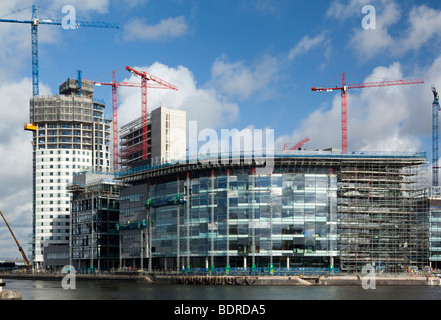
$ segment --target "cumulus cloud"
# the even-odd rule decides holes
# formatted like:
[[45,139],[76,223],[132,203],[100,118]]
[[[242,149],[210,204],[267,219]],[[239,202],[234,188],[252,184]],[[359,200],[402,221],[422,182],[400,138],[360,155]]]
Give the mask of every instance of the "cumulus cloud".
[[422,5],[417,7],[413,7],[408,16],[408,28],[403,34],[403,38],[398,38],[398,49],[402,47],[402,50],[418,50],[425,44],[430,43],[428,42],[437,38],[441,33],[441,10],[437,10],[430,8],[425,5]]
[[389,28],[401,19],[401,12],[398,5],[393,2],[387,2],[381,11],[377,10],[376,21],[376,29],[365,30],[361,26],[353,31],[353,35],[349,42],[350,46],[355,49],[362,58],[372,58],[378,54],[393,51],[397,49],[394,45],[396,40],[390,35]]
[[[229,125],[238,119],[239,109],[238,105],[230,101],[225,97],[221,95],[213,87],[202,88],[198,86],[193,74],[188,68],[181,66],[173,68],[155,61],[154,65],[142,67],[133,67],[134,69],[143,70],[164,80],[178,87],[178,91],[173,90],[153,89],[148,89],[148,113],[160,106],[187,111],[187,121],[198,121],[199,128],[220,128]],[[141,94],[139,88],[123,87],[119,88],[120,101],[118,114],[121,125],[141,116]],[[126,80],[129,82],[140,82],[139,78],[133,76]]]
[[223,55],[213,63],[211,70],[211,75],[210,86],[229,96],[241,99],[246,99],[254,94],[259,93],[259,97],[265,99],[271,94],[270,84],[274,83],[277,79],[280,66],[276,58],[268,55],[266,55],[250,65],[243,61],[237,61],[233,62],[229,60],[227,56]]
[[[349,150],[374,151],[418,151],[422,145],[421,136],[429,136],[431,132],[431,103],[432,98],[430,86],[427,82],[423,84],[357,89],[348,90],[348,138]],[[307,136],[310,138],[309,147],[314,148],[325,148],[332,147],[341,148],[342,144],[341,121],[341,98],[339,92],[327,93],[323,92],[319,94],[329,94],[329,99],[332,103],[330,107],[323,105],[310,114],[292,134],[282,136],[277,139],[276,144],[279,148],[287,141],[299,141]],[[382,81],[378,79],[399,79],[414,78],[404,76],[401,64],[397,62],[386,67],[382,66],[375,68],[370,75],[361,82]],[[437,83],[441,83],[441,63],[439,57],[431,67],[423,72],[423,77]]]
[[[32,84],[30,78],[25,78],[16,82],[9,79],[0,78],[0,119],[4,119],[0,123],[0,210],[3,212],[22,246],[28,241],[27,235],[32,232],[32,134],[23,130],[24,123],[29,121],[29,100],[32,95]],[[1,247],[0,256],[14,257],[18,254],[15,244],[12,237],[4,224],[0,221],[1,244],[9,244]],[[40,87],[42,94],[50,94],[50,90],[43,83]]]
[[147,24],[145,20],[137,18],[131,19],[128,23],[124,25],[124,31],[123,38],[125,41],[146,40],[144,41],[159,40],[163,40],[172,38],[176,38],[187,34],[188,30],[188,26],[186,20],[184,16],[180,16],[178,17],[163,19],[159,23],[155,25],[151,25]]
[[[327,17],[343,22],[349,19],[351,20],[358,19],[360,23],[346,34],[350,35],[349,44],[359,55],[362,59],[368,59],[387,54],[388,56],[398,57],[411,51],[416,51],[431,41],[438,41],[437,39],[441,34],[441,10],[433,9],[424,4],[418,6],[414,4],[409,11],[403,11],[401,3],[394,1],[376,0],[369,2],[362,0],[350,0],[348,1],[336,0],[331,5],[327,12]],[[363,17],[361,10],[367,4],[373,5],[376,9],[376,28],[367,30],[362,28],[361,23]]]

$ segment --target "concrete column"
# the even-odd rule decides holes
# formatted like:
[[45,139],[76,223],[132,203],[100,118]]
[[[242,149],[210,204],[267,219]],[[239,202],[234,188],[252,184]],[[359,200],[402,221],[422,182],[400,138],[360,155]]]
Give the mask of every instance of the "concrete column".
[[247,258],[245,255],[243,261],[244,265],[245,266],[243,266],[246,271],[247,269]]
[[287,270],[289,270],[290,266],[290,259],[288,255],[287,257]]
[[140,228],[140,247],[141,251],[140,256],[140,269],[143,270],[143,263],[144,249],[143,234],[143,230],[144,229]]

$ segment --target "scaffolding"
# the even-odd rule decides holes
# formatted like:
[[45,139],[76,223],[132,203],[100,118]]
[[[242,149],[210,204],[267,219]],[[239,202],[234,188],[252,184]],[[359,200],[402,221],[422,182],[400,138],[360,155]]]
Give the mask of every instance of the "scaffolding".
[[[119,132],[121,149],[120,152],[120,158],[121,164],[124,168],[131,167],[132,163],[137,161],[142,160],[142,146],[143,136],[142,119],[141,117],[132,121],[121,127]],[[151,144],[151,113],[148,116],[148,134],[149,145]],[[151,148],[149,147],[149,155],[151,152]]]
[[[274,155],[274,173],[302,173],[325,174],[336,176],[337,181],[336,209],[337,213],[337,243],[336,254],[330,258],[330,263],[344,272],[355,273],[360,272],[364,266],[371,263],[379,272],[406,272],[410,266],[421,269],[428,265],[428,249],[429,224],[427,206],[421,195],[423,171],[427,161],[425,153],[363,152],[344,154],[327,151],[314,152],[305,150]],[[128,184],[146,181],[173,181],[177,177],[190,173],[192,177],[207,177],[211,180],[208,200],[214,208],[214,176],[222,173],[228,175],[228,170],[250,175],[250,198],[254,201],[256,186],[255,168],[265,165],[264,161],[258,165],[254,158],[250,161],[245,156],[238,162],[223,162],[220,155],[211,156],[211,161],[207,161],[209,155],[199,160],[189,159],[156,165],[152,164],[124,170],[119,173],[118,179]],[[187,264],[190,258],[189,244],[179,244],[178,255],[182,260],[182,265]],[[185,237],[189,232],[182,216],[178,221],[178,234]],[[190,183],[187,178],[185,182],[187,202],[182,210],[187,218],[189,210],[189,191]],[[210,267],[214,264],[213,239],[209,238],[210,254],[207,258],[211,260]],[[252,251],[256,248],[254,228],[252,228]],[[251,220],[255,219],[254,206],[250,206]],[[256,265],[256,255],[251,253],[252,267]],[[212,230],[217,227],[212,222],[208,228]],[[225,258],[228,266],[229,258],[227,249]],[[272,252],[269,252],[269,260],[272,265]],[[269,212],[270,219],[273,212]]]
[[[72,199],[71,232],[70,258],[75,262],[70,264],[80,268],[95,268],[107,270],[116,267],[118,259],[118,254],[119,246],[118,241],[119,202],[119,190],[123,185],[121,182],[113,180],[112,176],[104,173],[100,175],[91,173],[87,173],[77,177],[72,184],[68,185],[67,190],[73,195]],[[88,174],[90,178],[86,177]]]
[[392,272],[405,272],[411,266],[422,268],[427,265],[428,245],[426,241],[428,234],[428,226],[427,211],[419,196],[418,181],[424,162],[420,159],[390,159],[386,161],[380,161],[373,159],[362,159],[355,161],[345,161],[341,163],[341,171],[338,177],[339,244],[341,271],[358,273],[367,263],[373,265],[377,271]]

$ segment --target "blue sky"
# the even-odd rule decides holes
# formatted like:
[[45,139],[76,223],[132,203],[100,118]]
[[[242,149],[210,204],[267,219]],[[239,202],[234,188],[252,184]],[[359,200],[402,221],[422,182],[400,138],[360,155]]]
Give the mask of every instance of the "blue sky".
[[[269,0],[104,0],[36,1],[14,0],[0,3],[0,18],[31,19],[30,5],[36,4],[38,18],[63,18],[62,7],[69,4],[75,8],[77,19],[119,23],[120,29],[81,28],[73,30],[41,25],[39,31],[40,94],[56,94],[61,83],[68,77],[76,78],[76,70],[81,69],[85,79],[110,82],[112,69],[117,71],[117,81],[137,81],[124,68],[129,65],[144,70],[177,86],[180,90],[149,90],[149,111],[160,105],[187,111],[188,119],[198,121],[199,128],[207,127],[216,129],[273,128],[277,147],[282,150],[284,142],[290,147],[308,135],[308,148],[341,147],[340,92],[316,93],[311,91],[311,86],[336,86],[341,84],[341,72],[347,72],[347,83],[420,78],[424,79],[425,84],[351,90],[348,99],[349,150],[382,151],[425,151],[431,161],[431,85],[441,86],[441,4],[437,1],[335,0],[331,1]],[[32,153],[29,134],[22,129],[29,116],[29,99],[32,95],[31,76],[31,37],[29,25],[0,23],[0,103],[0,209],[8,216],[24,248],[31,231],[32,171]],[[141,116],[140,93],[138,88],[119,88],[119,125]],[[0,256],[20,257],[7,231],[0,222]],[[373,5],[376,15],[376,28],[368,31],[362,27],[364,5]],[[106,100],[110,116],[111,102],[111,87],[96,88],[96,97]]]

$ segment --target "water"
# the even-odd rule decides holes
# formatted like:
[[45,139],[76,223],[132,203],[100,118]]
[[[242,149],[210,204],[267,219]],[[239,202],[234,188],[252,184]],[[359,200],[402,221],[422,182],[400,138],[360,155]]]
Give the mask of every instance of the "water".
[[333,287],[317,286],[308,286],[304,287],[296,286],[193,286],[162,284],[150,284],[112,281],[93,281],[77,280],[75,289],[64,290],[60,281],[28,280],[2,279],[6,284],[5,290],[20,290],[23,300],[244,300],[341,300],[441,300],[441,287],[433,286],[396,287],[392,286],[376,287],[376,289],[365,290],[360,286],[337,286]]

